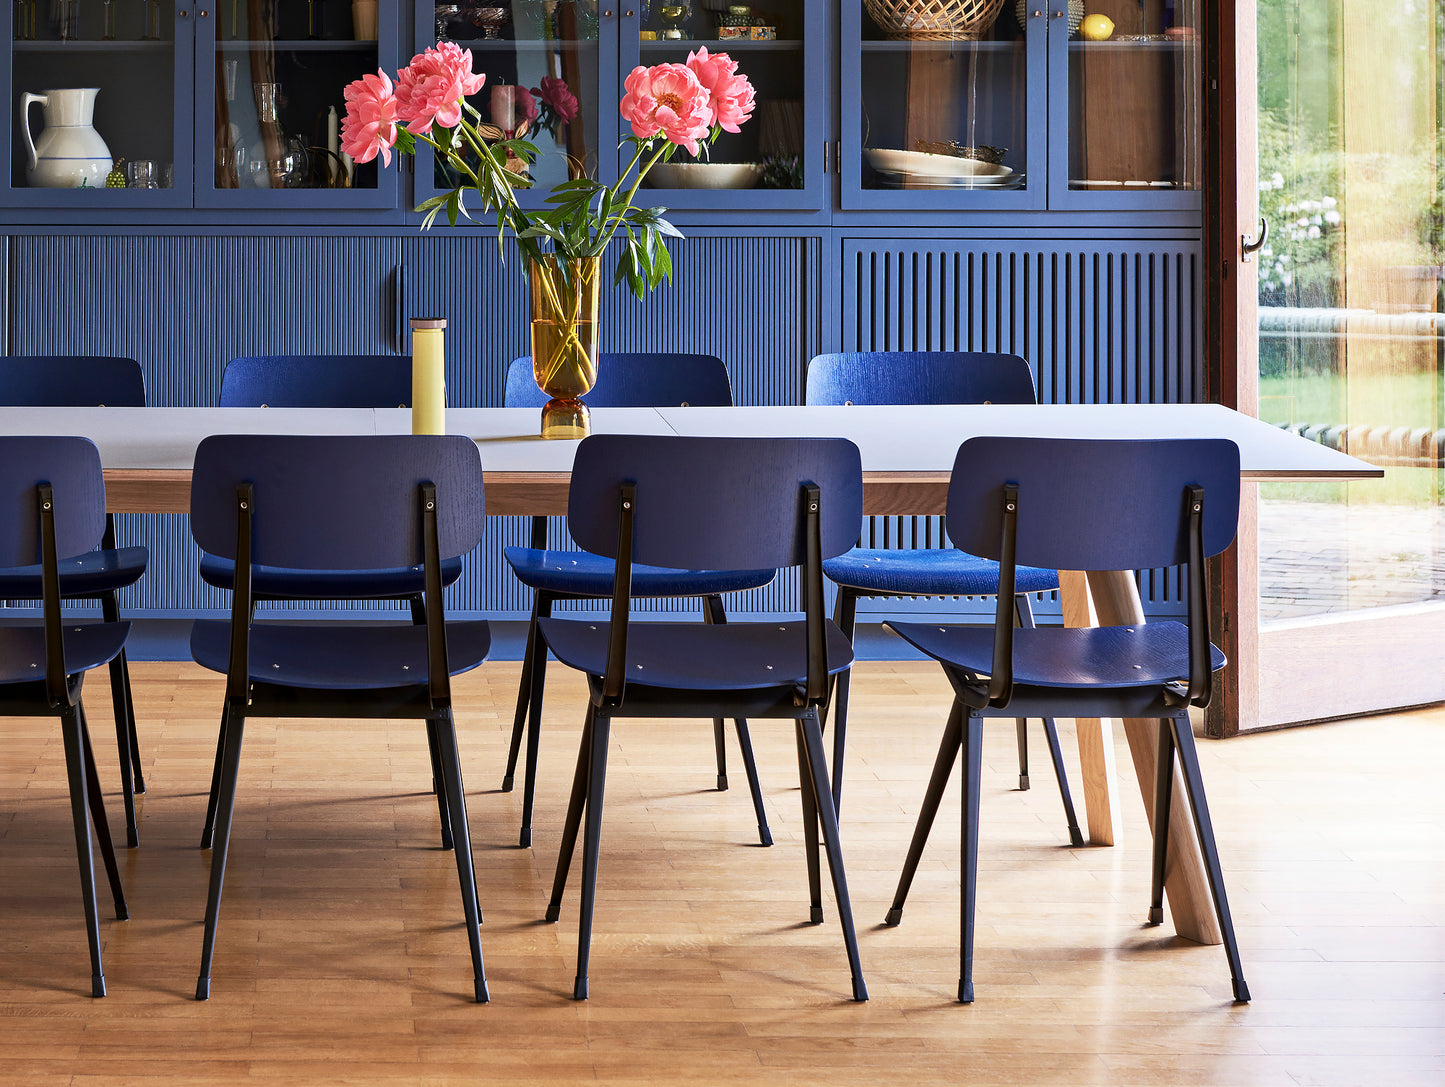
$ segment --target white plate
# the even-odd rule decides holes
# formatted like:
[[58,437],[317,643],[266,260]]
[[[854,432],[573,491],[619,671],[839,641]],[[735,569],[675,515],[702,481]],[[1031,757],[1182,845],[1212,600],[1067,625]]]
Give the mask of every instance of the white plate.
[[945,178],[903,173],[883,172],[883,186],[889,188],[924,189],[1011,189],[1023,187],[1025,174],[1011,172],[1005,176]]
[[873,169],[882,172],[943,179],[978,178],[996,178],[1007,177],[1013,172],[1009,167],[976,159],[928,153],[888,149],[867,148],[863,151]]
[[689,189],[745,189],[754,187],[762,175],[763,166],[758,163],[673,162],[656,164],[648,173],[646,179],[650,186],[660,188]]

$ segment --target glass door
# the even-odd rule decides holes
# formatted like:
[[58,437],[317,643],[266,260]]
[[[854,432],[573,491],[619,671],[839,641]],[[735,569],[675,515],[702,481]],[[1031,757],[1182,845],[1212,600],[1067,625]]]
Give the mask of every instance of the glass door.
[[345,3],[340,0],[224,0],[197,22],[196,87],[197,206],[332,209],[395,206],[395,172],[380,170],[378,162],[356,164],[338,150],[339,126],[345,112],[343,93],[347,84],[382,67],[394,70],[399,22],[395,0]]
[[961,23],[942,13],[946,6],[921,0],[911,6],[894,0],[850,0],[842,6],[841,145],[842,202],[843,208],[940,210],[1035,209],[1045,205],[1050,100],[1046,48],[1048,6],[1041,2],[976,4],[980,14]]
[[[603,59],[616,56],[616,18],[601,19],[594,0],[516,0],[509,8],[417,3],[415,35],[418,51],[441,40],[451,41],[472,52],[474,69],[487,77],[482,91],[471,99],[495,138],[523,137],[539,147],[539,158],[527,168],[518,160],[510,164],[515,172],[524,172],[533,180],[530,188],[517,192],[523,207],[541,207],[555,184],[579,176],[597,176],[600,166],[612,171],[611,149],[617,140],[616,103],[602,109],[611,91],[601,95],[598,88],[612,81],[614,68]],[[453,188],[454,181],[429,147],[419,144],[416,159],[415,204]],[[598,149],[609,149],[605,161]]]
[[1260,724],[1269,726],[1445,699],[1445,324],[1445,115],[1445,9],[1437,4],[1381,4],[1372,0],[1258,0],[1259,200],[1270,234],[1257,255],[1259,417],[1384,468],[1385,478],[1344,484],[1262,484],[1259,504]]
[[188,114],[175,103],[176,88],[188,79],[192,61],[192,20],[166,0],[16,0],[12,5],[8,68],[9,102],[0,131],[8,134],[10,168],[0,179],[7,205],[85,210],[189,206],[192,200]]

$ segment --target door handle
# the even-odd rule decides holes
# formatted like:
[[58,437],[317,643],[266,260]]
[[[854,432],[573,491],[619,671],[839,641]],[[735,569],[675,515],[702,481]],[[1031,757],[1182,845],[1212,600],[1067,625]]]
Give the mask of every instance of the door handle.
[[1262,215],[1259,220],[1260,229],[1257,236],[1241,235],[1241,263],[1247,263],[1252,262],[1254,254],[1258,252],[1267,242],[1269,231],[1268,222]]

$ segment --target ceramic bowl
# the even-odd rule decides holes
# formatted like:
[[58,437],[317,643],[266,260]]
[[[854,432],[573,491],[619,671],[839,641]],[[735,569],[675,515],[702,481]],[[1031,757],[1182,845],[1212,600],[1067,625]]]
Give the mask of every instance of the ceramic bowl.
[[743,189],[755,187],[764,168],[757,163],[674,162],[656,164],[647,175],[649,185],[660,188],[691,189]]

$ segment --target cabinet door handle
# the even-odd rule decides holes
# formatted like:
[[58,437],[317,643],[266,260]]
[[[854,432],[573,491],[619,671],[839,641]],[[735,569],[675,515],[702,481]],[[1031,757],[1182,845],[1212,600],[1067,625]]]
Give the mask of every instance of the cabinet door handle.
[[608,18],[612,17],[613,13],[612,10],[608,9],[603,12],[603,16]]
[[1259,220],[1260,230],[1258,234],[1252,237],[1248,235],[1241,235],[1241,263],[1252,262],[1255,253],[1259,252],[1267,242],[1269,232],[1268,221],[1262,215]]
[[188,17],[189,12],[185,9],[181,9],[178,14],[180,18],[184,18]]
[[203,9],[198,12],[200,18],[205,18],[209,16],[208,10]]

